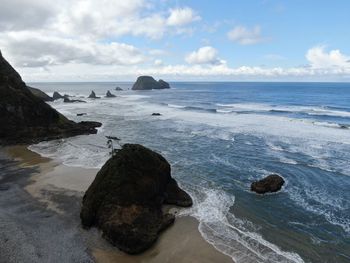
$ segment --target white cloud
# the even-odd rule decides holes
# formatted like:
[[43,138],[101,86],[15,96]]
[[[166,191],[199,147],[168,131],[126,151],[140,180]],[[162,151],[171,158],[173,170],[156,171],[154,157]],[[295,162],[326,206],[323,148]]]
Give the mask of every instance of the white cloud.
[[83,42],[73,39],[66,39],[57,37],[47,36],[31,32],[15,32],[17,33],[0,34],[0,44],[3,48],[4,53],[9,54],[12,61],[14,61],[16,66],[25,67],[44,67],[69,63],[81,63],[101,65],[130,65],[143,63],[146,59],[140,50],[133,46],[122,43],[114,42],[109,43]]
[[210,46],[204,46],[193,52],[189,54],[185,57],[186,62],[190,64],[212,64],[212,65],[225,63],[225,61],[219,59],[218,56],[218,51],[214,48]]
[[193,22],[201,19],[194,11],[194,10],[188,7],[186,7],[182,8],[170,9],[170,14],[167,20],[167,25],[172,26],[183,26]]
[[322,69],[333,68],[337,67],[338,68],[350,68],[350,62],[349,64],[350,56],[343,55],[340,51],[341,50],[332,50],[327,53],[324,46],[315,46],[307,51],[306,56],[306,57],[309,62],[311,67],[316,69],[318,68]]
[[[174,9],[169,18],[167,13],[155,8],[145,0],[130,0],[126,1],[114,0],[63,0],[56,2],[41,0],[5,0],[0,9],[0,47],[16,66],[27,67],[45,67],[68,63],[81,63],[107,65],[131,65],[143,63],[148,60],[153,61],[151,53],[147,59],[137,47],[116,41],[117,38],[123,35],[143,36],[153,39],[162,38],[166,32],[171,31],[177,34],[188,34],[185,27],[180,27],[188,24],[199,18],[191,8]],[[172,26],[167,25],[168,18],[173,22]],[[22,11],[18,12],[19,5]]]
[[154,61],[154,65],[157,66],[162,66],[163,65],[163,61],[161,59],[157,59]]
[[260,26],[255,26],[254,28],[250,29],[247,28],[243,26],[237,26],[230,31],[229,31],[227,35],[228,37],[231,41],[236,42],[242,45],[250,45],[259,43],[265,40],[262,36],[261,34],[261,30]]

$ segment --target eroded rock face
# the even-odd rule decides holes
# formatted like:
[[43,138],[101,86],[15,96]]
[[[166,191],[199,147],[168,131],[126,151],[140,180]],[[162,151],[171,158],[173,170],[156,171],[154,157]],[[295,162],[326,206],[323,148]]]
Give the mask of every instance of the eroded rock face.
[[166,82],[162,80],[156,81],[153,77],[149,76],[142,76],[138,77],[132,88],[132,90],[143,90],[162,89],[169,89],[170,87],[169,83]]
[[263,179],[252,183],[251,186],[251,191],[253,191],[259,194],[270,193],[279,191],[282,187],[284,183],[284,179],[280,176],[276,174],[272,174]]
[[[1,127],[0,132],[0,144],[29,143],[83,134],[96,133],[96,129],[89,126],[71,121],[45,103],[41,98],[37,97],[30,91],[22,80],[20,76],[10,64],[4,59],[0,52],[0,123]],[[97,126],[101,125],[100,122]]]
[[176,182],[171,176],[171,169],[169,163],[159,154],[140,145],[134,144],[126,144],[117,154],[107,161],[98,173],[94,181],[84,195],[81,216],[82,225],[87,228],[95,226],[101,229],[104,237],[121,250],[131,254],[141,253],[152,245],[156,240],[161,231],[174,222],[174,216],[170,214],[163,214],[162,209],[162,204],[172,204],[186,207],[192,205],[192,200],[190,196],[178,186]]

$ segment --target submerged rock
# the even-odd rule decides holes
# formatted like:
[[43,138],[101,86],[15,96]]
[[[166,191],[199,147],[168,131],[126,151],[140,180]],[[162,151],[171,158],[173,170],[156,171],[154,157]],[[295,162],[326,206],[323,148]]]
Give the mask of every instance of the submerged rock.
[[142,76],[138,77],[132,88],[132,90],[143,90],[162,89],[169,89],[170,87],[169,83],[166,82],[162,80],[156,81],[153,77],[149,76]]
[[45,101],[53,101],[54,99],[52,98],[44,92],[39,89],[28,86],[27,87],[31,92],[33,95]]
[[123,89],[119,87],[116,87],[115,90],[118,91],[123,91]]
[[97,99],[101,97],[97,97],[94,91],[92,91],[88,98],[90,98]]
[[113,98],[117,96],[113,94],[108,90],[106,94],[107,99],[108,98]]
[[161,116],[163,114],[157,113],[152,113],[152,116]]
[[76,123],[69,120],[46,103],[40,98],[35,96],[28,88],[14,68],[4,59],[0,51],[0,123],[1,127],[0,132],[0,144],[31,143],[47,140],[83,134],[97,133],[95,127],[102,125],[99,123]]
[[87,113],[77,113],[76,116],[82,116],[87,115]]
[[95,179],[86,192],[83,198],[82,208],[80,216],[82,224],[86,229],[95,226],[102,230],[104,239],[105,238],[122,251],[132,254],[141,253],[152,245],[156,240],[160,232],[174,222],[175,217],[171,214],[164,214],[162,211],[162,204],[172,204],[187,207],[192,205],[192,200],[190,196],[178,186],[176,182],[171,176],[171,169],[169,163],[159,154],[140,145],[134,144],[126,144],[115,155],[108,160],[98,173]]
[[282,177],[276,174],[272,174],[263,179],[252,183],[251,186],[251,191],[253,191],[257,193],[262,194],[270,192],[275,192],[279,191],[282,187],[285,181],[284,180]]
[[86,101],[80,100],[74,100],[73,98],[73,100],[66,97],[65,99],[64,97],[64,102],[67,103],[78,103],[76,102],[81,103],[86,103]]

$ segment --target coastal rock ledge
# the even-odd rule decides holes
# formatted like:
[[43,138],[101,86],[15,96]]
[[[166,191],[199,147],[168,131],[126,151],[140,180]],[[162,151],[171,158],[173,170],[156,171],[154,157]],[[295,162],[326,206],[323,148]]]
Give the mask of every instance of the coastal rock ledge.
[[165,229],[173,223],[175,219],[174,215],[162,212],[162,204],[168,204],[186,207],[192,206],[192,200],[190,196],[178,186],[176,181],[171,176],[171,167],[164,157],[157,153],[149,149],[137,144],[125,144],[115,155],[108,160],[98,173],[95,179],[84,195],[80,217],[84,228],[89,228],[95,226],[102,230],[103,237],[123,251],[130,254],[137,254],[143,252],[155,242],[160,232]]
[[252,183],[251,186],[251,191],[253,191],[259,194],[264,194],[270,192],[270,193],[279,191],[281,189],[285,182],[283,178],[280,176],[276,174],[271,174],[263,179]]

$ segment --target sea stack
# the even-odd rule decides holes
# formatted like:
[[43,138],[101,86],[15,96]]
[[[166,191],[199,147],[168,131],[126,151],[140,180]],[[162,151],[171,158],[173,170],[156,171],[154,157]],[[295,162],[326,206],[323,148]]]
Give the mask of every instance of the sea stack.
[[28,88],[14,68],[4,59],[0,51],[0,123],[1,127],[0,132],[0,144],[27,143],[32,143],[44,140],[55,139],[82,134],[88,134],[98,132],[95,128],[101,125],[100,123],[92,122],[76,123],[69,120],[46,103],[40,98],[34,95]]
[[132,90],[143,90],[162,89],[169,89],[170,87],[169,83],[168,83],[163,80],[156,81],[153,77],[149,76],[142,76],[138,77],[132,88]]
[[107,99],[108,98],[113,98],[117,96],[113,94],[108,90],[106,94]]
[[68,96],[64,96],[59,93],[56,91],[53,93],[53,98],[52,96],[53,100],[62,99],[66,98]]
[[101,97],[97,97],[94,91],[92,91],[88,98],[97,99]]
[[282,187],[285,182],[283,178],[280,176],[276,174],[271,174],[263,179],[252,183],[251,186],[251,191],[253,191],[259,194],[271,193],[279,191]]
[[159,154],[145,147],[135,144],[126,144],[117,153],[108,160],[98,173],[95,179],[86,192],[84,196],[80,215],[82,224],[86,229],[95,226],[102,230],[103,237],[123,251],[132,254],[141,253],[151,246],[157,239],[159,233],[173,223],[175,219],[174,215],[162,212],[162,204],[170,204],[185,207],[192,206],[192,200],[190,196],[178,186],[176,181],[171,176],[171,168],[168,162]]

